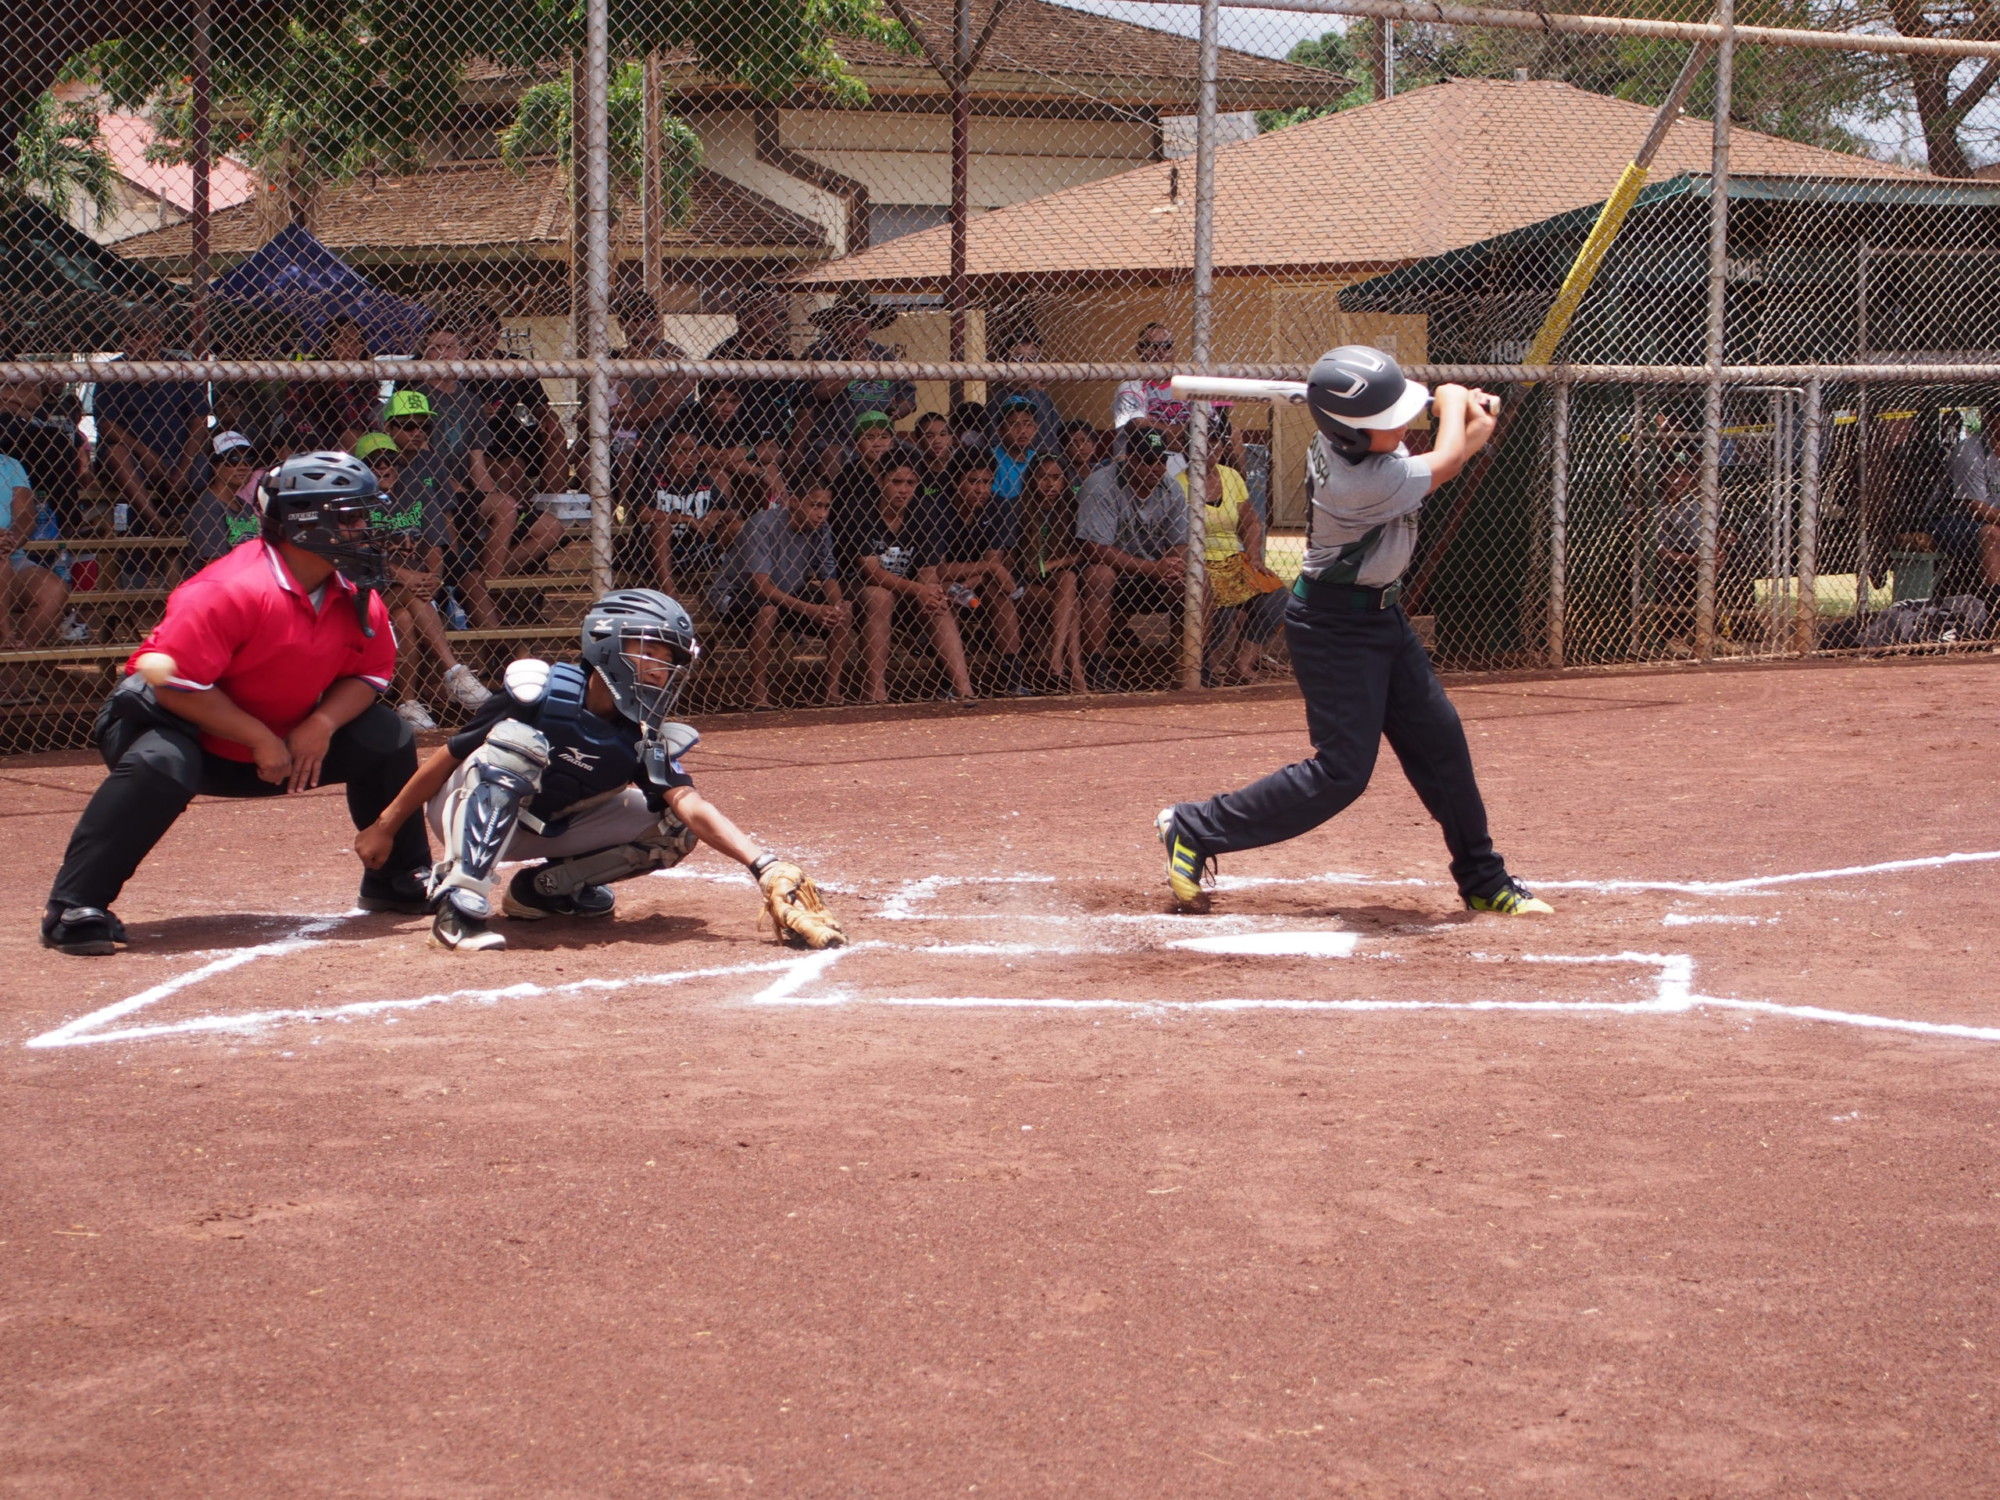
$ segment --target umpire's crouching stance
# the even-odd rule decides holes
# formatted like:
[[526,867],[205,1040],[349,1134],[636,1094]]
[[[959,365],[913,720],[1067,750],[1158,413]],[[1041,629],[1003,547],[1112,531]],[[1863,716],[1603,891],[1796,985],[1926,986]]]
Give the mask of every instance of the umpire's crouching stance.
[[[371,469],[346,453],[323,452],[290,458],[267,475],[258,491],[263,536],[241,544],[173,591],[162,622],[128,662],[128,674],[97,716],[96,743],[110,770],[75,827],[41,924],[43,943],[67,953],[102,956],[124,941],[124,928],[109,908],[128,879],[197,793],[230,797],[268,796],[343,781],[355,826],[369,826],[416,769],[411,729],[376,698],[394,676],[395,644],[384,604],[374,590],[383,564],[370,530],[379,492]],[[420,913],[431,909],[424,882],[431,856],[421,820],[402,828],[382,871],[363,874],[359,903],[366,910]]]
[[1404,377],[1393,359],[1372,348],[1346,345],[1323,356],[1311,371],[1306,398],[1320,433],[1308,456],[1312,516],[1308,550],[1285,619],[1293,669],[1306,701],[1309,732],[1317,753],[1235,792],[1162,810],[1156,820],[1176,901],[1195,907],[1205,899],[1200,876],[1214,856],[1291,839],[1334,817],[1366,789],[1384,735],[1425,806],[1443,829],[1458,890],[1470,909],[1516,915],[1552,912],[1509,874],[1491,839],[1463,728],[1399,602],[1401,576],[1414,550],[1417,514],[1430,491],[1455,476],[1492,434],[1498,401],[1482,392],[1445,384],[1435,395],[1436,441],[1430,454],[1410,456],[1402,443],[1409,425],[1432,403],[1429,391]]

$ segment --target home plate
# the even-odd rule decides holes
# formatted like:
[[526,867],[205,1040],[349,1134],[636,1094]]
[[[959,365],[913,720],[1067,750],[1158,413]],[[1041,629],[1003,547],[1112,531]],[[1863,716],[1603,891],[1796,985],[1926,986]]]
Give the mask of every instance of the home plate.
[[1205,953],[1250,956],[1335,958],[1351,956],[1359,940],[1359,933],[1300,930],[1219,935],[1175,941],[1167,946]]

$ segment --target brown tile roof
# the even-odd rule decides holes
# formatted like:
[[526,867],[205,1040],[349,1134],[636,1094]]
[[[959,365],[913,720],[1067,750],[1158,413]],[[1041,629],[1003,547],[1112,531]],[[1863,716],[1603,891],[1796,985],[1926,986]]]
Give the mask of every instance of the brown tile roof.
[[[409,257],[412,251],[448,259],[451,253],[516,247],[529,254],[558,250],[567,240],[569,212],[559,173],[553,162],[533,162],[519,175],[499,161],[448,163],[421,173],[361,180],[327,191],[315,207],[313,231],[322,242],[338,252]],[[698,255],[719,251],[811,252],[826,247],[822,227],[712,171],[703,170],[695,181],[690,221],[667,232],[668,254]],[[224,257],[245,255],[261,247],[270,235],[254,203],[216,215],[212,222],[213,253]],[[119,255],[146,262],[184,262],[189,252],[189,228],[182,224],[125,239],[113,247]],[[637,244],[640,231],[636,204],[626,199],[614,233],[619,245]]]
[[[1650,125],[1653,110],[1551,81],[1456,80],[1314,120],[1217,151],[1214,265],[1219,269],[1388,267],[1440,253],[1606,199]],[[1052,274],[1095,276],[1185,271],[1192,267],[1193,169],[1184,162],[1154,164],[979,215],[968,227],[968,266],[972,275],[999,278]],[[816,284],[865,282],[883,286],[937,286],[947,274],[948,228],[939,226],[796,274]],[[1924,180],[1926,174],[1740,129],[1732,134],[1732,170],[1743,175]],[[1652,180],[1709,169],[1711,128],[1707,121],[1677,121],[1653,166]]]

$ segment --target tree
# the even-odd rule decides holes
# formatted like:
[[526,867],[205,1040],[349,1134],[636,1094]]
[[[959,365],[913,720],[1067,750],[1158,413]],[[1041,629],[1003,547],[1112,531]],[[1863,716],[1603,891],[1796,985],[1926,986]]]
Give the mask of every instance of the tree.
[[103,221],[115,208],[111,161],[99,144],[100,116],[86,105],[61,101],[46,92],[30,108],[16,136],[13,169],[0,179],[0,203],[31,195],[42,199],[56,214],[67,217],[80,198],[87,206],[92,224]]
[[[573,144],[572,85],[567,79],[537,84],[521,95],[512,123],[500,134],[501,158],[517,172],[524,171],[528,157],[554,154],[568,179]],[[612,203],[616,204],[621,186],[639,197],[643,163],[644,99],[642,64],[629,62],[613,76],[607,91],[608,130],[611,152]],[[702,160],[701,138],[685,122],[670,116],[663,118],[663,196],[666,222],[683,223],[691,210],[692,186]]]

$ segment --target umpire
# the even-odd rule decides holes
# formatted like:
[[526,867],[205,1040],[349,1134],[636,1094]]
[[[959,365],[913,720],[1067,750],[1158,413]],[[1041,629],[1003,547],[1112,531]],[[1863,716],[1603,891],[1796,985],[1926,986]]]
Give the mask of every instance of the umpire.
[[[380,494],[369,466],[342,452],[294,456],[266,475],[257,492],[262,530],[173,590],[161,623],[128,662],[128,674],[97,716],[97,746],[110,771],[76,825],[41,922],[42,942],[67,954],[104,955],[126,939],[110,908],[123,886],[197,793],[228,797],[272,796],[343,781],[355,826],[368,827],[417,768],[412,730],[376,698],[394,676],[395,641],[376,589],[383,575],[374,517]],[[369,911],[426,912],[429,849],[422,819],[402,828],[382,870],[362,876],[359,905]]]
[[1309,376],[1307,402],[1320,433],[1307,458],[1311,522],[1308,549],[1285,619],[1293,669],[1305,699],[1314,755],[1234,792],[1161,810],[1156,820],[1174,896],[1184,907],[1204,904],[1202,877],[1217,855],[1280,842],[1307,832],[1339,813],[1365,791],[1384,735],[1414,788],[1442,829],[1459,891],[1469,909],[1511,915],[1550,914],[1553,909],[1510,876],[1493,846],[1462,726],[1400,604],[1400,580],[1415,547],[1418,511],[1429,492],[1454,477],[1493,434],[1498,402],[1483,392],[1447,383],[1435,395],[1436,441],[1430,453],[1412,457],[1402,442],[1409,426],[1433,401],[1427,388],[1404,377],[1394,360],[1374,348],[1346,345],[1321,357]]

